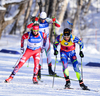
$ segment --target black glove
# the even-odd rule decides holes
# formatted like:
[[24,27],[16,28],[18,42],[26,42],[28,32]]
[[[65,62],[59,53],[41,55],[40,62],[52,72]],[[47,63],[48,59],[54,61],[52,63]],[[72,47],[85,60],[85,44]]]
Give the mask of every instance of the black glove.
[[21,54],[25,53],[24,52],[24,48],[23,47],[19,50],[21,50]]
[[84,56],[83,52],[81,50],[79,54],[82,59]]
[[41,53],[42,53],[46,50],[45,49],[43,46],[41,49]]
[[57,55],[58,53],[58,51],[56,49],[54,52],[54,55]]

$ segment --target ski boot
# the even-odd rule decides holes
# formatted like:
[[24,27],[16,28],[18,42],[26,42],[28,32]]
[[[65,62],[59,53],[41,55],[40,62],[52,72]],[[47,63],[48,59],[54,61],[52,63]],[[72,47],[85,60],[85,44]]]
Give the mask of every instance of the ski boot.
[[65,77],[66,80],[65,89],[68,88],[70,88],[71,83],[70,82],[69,76]]
[[52,70],[51,66],[48,66],[49,75],[55,75],[56,77],[56,73],[52,71]]
[[82,80],[79,80],[80,88],[81,86],[82,90],[89,90],[88,87],[84,84]]
[[5,80],[5,83],[9,83],[13,78],[11,75],[9,78]]
[[38,74],[38,78],[37,76],[38,80],[41,80],[41,69],[39,69]]
[[33,80],[33,84],[38,84],[37,77],[36,73],[35,75],[34,73]]

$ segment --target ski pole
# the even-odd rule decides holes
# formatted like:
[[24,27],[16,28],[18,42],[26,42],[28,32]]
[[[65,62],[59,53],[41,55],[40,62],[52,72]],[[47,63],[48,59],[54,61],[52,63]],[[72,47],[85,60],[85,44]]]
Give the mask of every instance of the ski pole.
[[[57,60],[57,56],[56,54],[55,61],[54,70],[54,74],[55,73]],[[53,75],[53,78],[52,89],[54,85],[54,79],[55,75]]]
[[83,79],[83,70],[82,61],[82,57],[81,60],[81,71],[82,81]]
[[[81,59],[81,75],[83,81],[83,71],[82,60],[82,56]],[[81,52],[82,47],[81,45],[80,50]]]
[[41,64],[41,68],[43,71],[43,60],[42,56],[43,58],[43,53],[41,53],[41,61],[42,59]]
[[56,40],[56,38],[55,27],[55,23],[53,23],[54,35]]
[[29,67],[30,58],[28,59],[28,63],[27,67]]
[[[43,54],[44,50],[42,53],[42,49],[41,52],[41,68],[43,71]],[[44,33],[46,33],[46,30],[44,28]],[[43,45],[42,44],[42,46],[43,46]]]
[[14,66],[13,67],[14,69],[15,67],[19,61],[22,56],[22,53],[21,53]]
[[[57,60],[57,55],[56,55],[55,59],[54,72],[55,73]],[[55,27],[55,23],[53,21],[53,26],[55,39],[56,39]],[[55,75],[53,75],[53,78],[52,89],[54,85],[54,79]]]

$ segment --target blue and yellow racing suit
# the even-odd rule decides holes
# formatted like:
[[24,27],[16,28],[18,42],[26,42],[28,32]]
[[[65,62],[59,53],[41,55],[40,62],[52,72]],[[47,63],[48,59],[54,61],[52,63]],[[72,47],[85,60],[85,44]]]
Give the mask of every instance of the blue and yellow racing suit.
[[55,51],[56,49],[57,51],[57,47],[60,42],[60,53],[61,61],[63,66],[63,70],[64,76],[65,77],[69,76],[68,65],[68,59],[69,57],[71,62],[72,62],[75,73],[76,71],[76,75],[79,81],[80,79],[81,81],[81,76],[79,68],[77,59],[75,49],[75,43],[76,43],[80,45],[80,49],[84,48],[83,47],[83,43],[82,42],[78,37],[71,34],[70,39],[67,41],[65,41],[63,37],[64,37],[63,34],[59,34],[61,35],[58,35],[55,42],[53,46]]

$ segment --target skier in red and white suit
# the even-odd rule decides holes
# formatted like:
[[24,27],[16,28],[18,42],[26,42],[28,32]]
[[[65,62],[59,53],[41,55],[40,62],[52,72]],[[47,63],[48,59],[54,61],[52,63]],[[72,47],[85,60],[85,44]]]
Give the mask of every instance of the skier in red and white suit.
[[[42,61],[43,51],[44,49],[47,57],[48,68],[48,71],[50,75],[54,75],[57,73],[53,72],[52,67],[51,51],[51,45],[49,35],[49,24],[55,24],[52,26],[60,27],[60,25],[57,19],[53,17],[52,18],[52,19],[47,17],[47,14],[45,12],[41,12],[40,15],[40,17],[38,21],[39,21],[39,30],[44,32],[45,34],[46,32],[47,38],[47,39],[45,47],[44,46],[41,52],[41,56],[39,66],[38,79],[41,79],[41,66],[43,62]],[[34,18],[31,23],[30,21],[30,23],[27,27],[27,28],[31,28],[31,27],[34,23]]]
[[34,68],[33,73],[34,73],[33,77],[33,81],[34,85],[36,83],[38,83],[37,78],[37,76],[39,68],[40,55],[42,42],[43,40],[44,44],[43,46],[45,46],[46,38],[47,38],[45,33],[44,33],[40,31],[39,30],[39,25],[38,24],[34,24],[32,30],[31,31],[24,34],[21,39],[21,48],[24,53],[24,40],[27,39],[28,39],[27,46],[26,50],[19,62],[17,66],[15,66],[15,67],[9,78],[4,81],[6,82],[10,82],[13,78],[14,76],[23,65],[31,56],[33,56],[34,62]]

